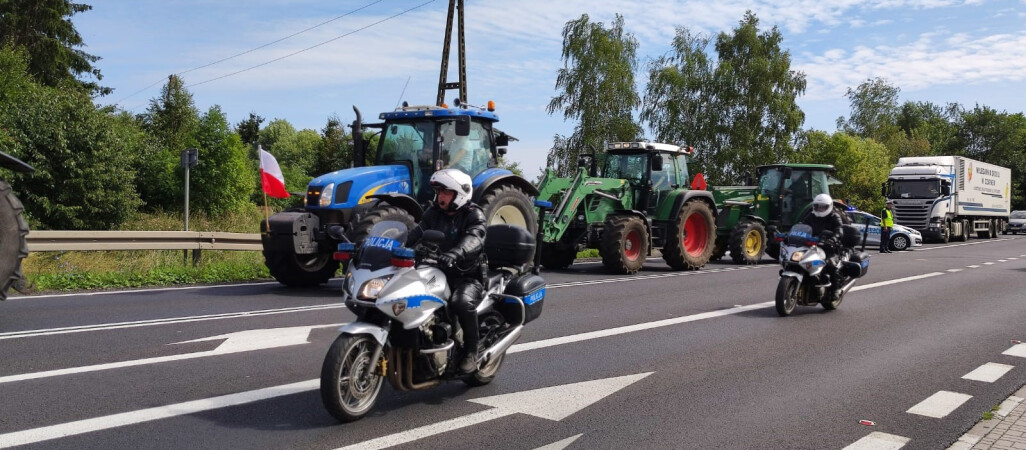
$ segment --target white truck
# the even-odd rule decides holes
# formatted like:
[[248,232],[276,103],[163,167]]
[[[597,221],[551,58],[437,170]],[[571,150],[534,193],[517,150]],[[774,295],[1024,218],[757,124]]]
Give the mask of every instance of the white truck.
[[931,157],[900,157],[883,187],[882,194],[894,203],[894,217],[895,223],[919,230],[925,238],[945,242],[951,239],[967,241],[970,233],[975,232],[978,238],[994,238],[1008,220],[1011,208],[1010,193],[1011,169],[957,156],[935,156]]

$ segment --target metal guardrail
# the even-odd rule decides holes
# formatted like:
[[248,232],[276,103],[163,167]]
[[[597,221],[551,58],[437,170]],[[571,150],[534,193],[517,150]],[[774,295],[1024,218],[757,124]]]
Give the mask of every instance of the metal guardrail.
[[166,250],[230,250],[253,251],[262,249],[260,234],[216,232],[172,231],[30,231],[27,237],[29,252],[65,251]]

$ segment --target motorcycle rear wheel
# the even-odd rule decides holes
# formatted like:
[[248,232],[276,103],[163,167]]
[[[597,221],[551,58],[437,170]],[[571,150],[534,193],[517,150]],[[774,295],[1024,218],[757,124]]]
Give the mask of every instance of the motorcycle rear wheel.
[[371,336],[343,334],[337,338],[328,351],[322,367],[320,391],[323,403],[330,414],[338,420],[345,423],[352,422],[360,419],[372,409],[383,385],[384,377],[374,373],[368,380],[363,379],[366,372],[377,370],[378,364],[370,361],[371,356],[378,344]]
[[798,302],[799,284],[798,280],[788,276],[780,278],[776,292],[775,303],[776,310],[779,316],[785,317],[791,314],[795,308]]
[[[821,303],[821,306],[825,309],[829,311],[835,310],[839,307],[843,300],[844,294],[842,293],[837,300],[832,301],[824,299]],[[829,295],[829,292],[825,294],[825,295]]]

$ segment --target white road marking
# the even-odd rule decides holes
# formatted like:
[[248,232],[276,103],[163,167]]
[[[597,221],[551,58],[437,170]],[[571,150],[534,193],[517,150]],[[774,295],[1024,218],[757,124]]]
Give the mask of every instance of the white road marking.
[[982,264],[987,265],[993,265],[996,263],[992,262],[985,262]]
[[90,432],[114,428],[234,406],[246,404],[267,399],[305,392],[319,388],[320,380],[315,379],[295,383],[251,391],[163,406],[111,415],[4,434],[0,434],[0,448],[5,448],[34,443]]
[[578,439],[584,435],[582,434],[577,434],[577,435],[540,447],[539,447],[534,450],[563,450],[569,446]]
[[624,388],[651,374],[651,372],[627,376],[595,380],[469,400],[471,402],[491,406],[495,408],[433,424],[424,426],[344,447],[338,450],[373,450],[391,447],[502,417],[520,413],[555,421],[559,421]]
[[955,273],[958,272],[962,271],[965,269],[958,268],[956,269],[948,269],[947,272]]
[[941,272],[934,272],[930,273],[891,280],[868,284],[853,287],[850,292],[895,284],[927,278],[942,275],[944,274]]
[[1006,355],[1026,358],[1026,343],[1022,344],[1017,344],[1002,353],[1004,355]]
[[873,432],[866,436],[846,447],[842,450],[896,450],[901,448],[911,440],[911,439],[900,436],[879,432]]
[[1016,257],[1009,257],[1006,259],[1013,260],[1017,260],[1020,258]]
[[223,343],[213,350],[119,362],[13,375],[0,377],[0,384],[11,382],[115,369],[207,357],[304,344],[308,342],[308,337],[312,329],[341,326],[343,324],[327,324],[323,325],[282,328],[250,330],[182,342],[186,343],[225,339]]
[[159,325],[175,324],[204,321],[250,317],[331,309],[345,308],[344,304],[317,305],[309,306],[227,313],[197,316],[147,320],[139,321],[89,325],[49,329],[20,331],[0,333],[0,340],[74,333],[90,331],[109,330]]
[[1007,260],[1003,259],[1000,259],[996,261],[1000,262],[1007,262]]
[[969,265],[965,267],[972,268],[978,268],[982,266],[979,265]]
[[1016,396],[1010,396],[1001,404],[995,414],[1001,417],[1005,417],[1015,409],[1018,405],[1024,401],[1024,399]]
[[625,277],[579,281],[558,283],[554,283],[547,285],[547,289],[551,289],[591,285],[626,282],[664,278],[698,275],[702,274],[727,272],[731,271],[756,269],[768,267],[778,267],[775,265],[762,265],[760,266],[751,266],[693,271],[683,271],[657,274],[647,275],[640,275]]
[[946,391],[939,391],[906,411],[908,413],[926,416],[936,418],[941,418],[945,417],[967,401],[973,397],[970,395]]
[[966,379],[991,383],[999,379],[1012,369],[1014,368],[1014,366],[989,362],[975,369],[961,378]]

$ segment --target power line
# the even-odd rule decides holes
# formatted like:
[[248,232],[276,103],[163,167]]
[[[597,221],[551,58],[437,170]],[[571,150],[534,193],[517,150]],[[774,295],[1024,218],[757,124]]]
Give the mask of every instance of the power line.
[[[289,35],[259,46],[215,61],[177,73],[177,75],[180,75],[215,65],[267,47],[320,27],[345,17],[356,13],[383,1],[384,0],[376,0],[363,6],[320,23]],[[119,104],[123,101],[149,89],[156,85],[162,83],[163,78],[115,102],[115,104]]]
[[364,30],[379,24],[403,15],[433,2],[436,0],[428,0],[428,1],[378,21],[320,43],[277,58],[237,71],[203,81],[191,84],[185,87],[193,87],[232,76],[285,59],[310,50],[319,47]]

